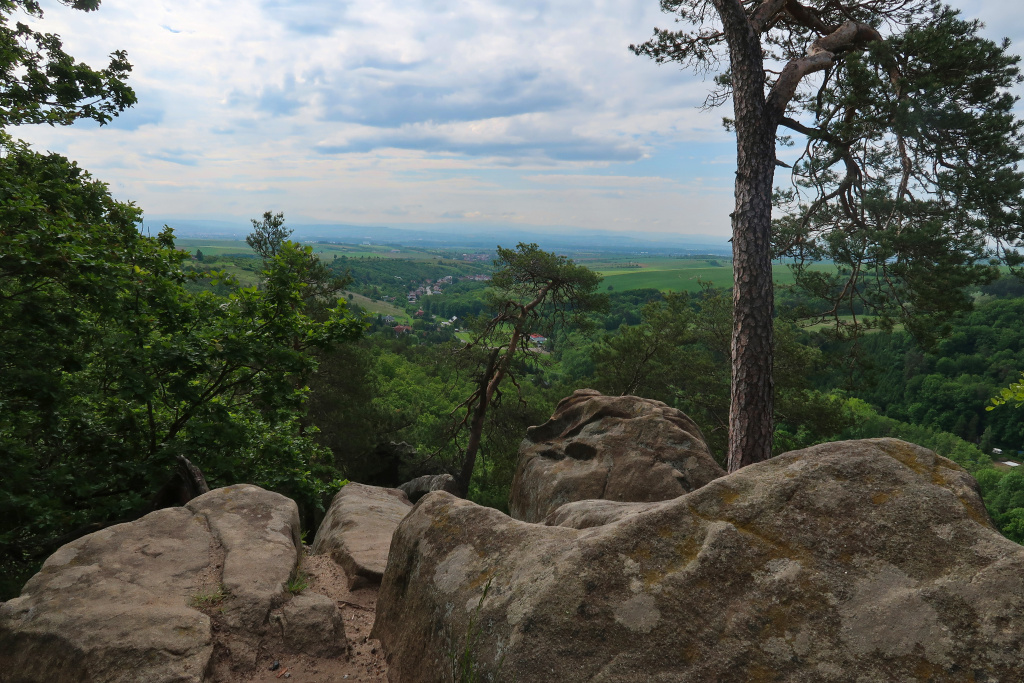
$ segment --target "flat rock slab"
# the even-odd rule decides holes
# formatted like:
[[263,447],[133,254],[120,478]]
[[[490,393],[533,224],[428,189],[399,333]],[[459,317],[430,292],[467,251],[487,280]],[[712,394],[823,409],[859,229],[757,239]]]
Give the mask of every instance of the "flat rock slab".
[[349,483],[336,494],[315,538],[312,548],[313,554],[327,554],[344,569],[350,581],[350,589],[379,584],[387,565],[389,552],[394,531],[413,506],[402,490]]
[[[0,605],[0,680],[57,683],[68,681],[98,681],[195,682],[221,678],[224,670],[251,667],[249,657],[263,639],[285,639],[295,650],[346,650],[343,627],[336,605],[322,596],[309,596],[293,602],[284,585],[295,571],[300,552],[298,508],[289,498],[253,486],[241,485],[214,490],[181,507],[158,510],[134,522],[112,526],[61,547],[26,584],[20,596]],[[235,631],[237,647],[217,658],[213,622]]]
[[548,526],[521,522],[442,492],[428,493],[398,528],[380,594],[373,636],[381,640],[393,679],[408,683],[449,680],[450,652],[461,652],[469,640],[477,675],[504,680],[621,683],[640,681],[800,682],[949,681],[1000,682],[1024,680],[1024,548],[1002,537],[992,526],[970,474],[926,449],[893,438],[823,444],[750,466],[673,500],[653,503],[574,502]]
[[713,458],[698,427],[684,413],[661,402],[634,396],[605,396],[594,390],[583,389],[562,400],[547,423],[529,429],[520,449],[509,501],[510,514],[513,518],[538,523],[562,505],[579,500],[598,499],[625,502],[651,502],[671,499],[697,489],[726,473]]

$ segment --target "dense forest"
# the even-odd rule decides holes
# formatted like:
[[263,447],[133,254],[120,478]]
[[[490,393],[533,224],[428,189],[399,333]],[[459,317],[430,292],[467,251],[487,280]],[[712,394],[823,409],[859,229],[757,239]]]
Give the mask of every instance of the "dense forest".
[[[283,239],[268,253],[202,258],[176,248],[171,230],[149,238],[135,230],[133,208],[110,200],[104,187],[65,159],[12,144],[4,163],[20,181],[3,186],[8,203],[35,193],[52,206],[75,208],[77,221],[25,202],[22,236],[5,235],[3,316],[4,406],[0,437],[5,463],[3,497],[4,592],[9,594],[54,546],[81,533],[136,516],[163,503],[182,456],[202,469],[212,486],[247,480],[293,495],[312,524],[344,479],[392,486],[421,473],[456,472],[466,463],[466,407],[485,373],[487,350],[505,342],[473,347],[474,335],[494,320],[502,274],[516,264],[398,259],[319,258],[307,247]],[[776,454],[828,440],[893,435],[931,447],[976,474],[994,519],[1010,538],[1024,541],[1024,472],[992,462],[993,448],[1013,457],[1024,449],[1024,424],[1013,406],[994,407],[990,398],[1015,379],[1024,363],[1024,298],[1019,280],[1009,275],[974,291],[974,309],[951,319],[944,339],[929,344],[898,328],[839,339],[827,329],[801,327],[781,310],[776,320]],[[603,291],[568,324],[542,308],[521,330],[541,337],[512,351],[514,383],[501,386],[486,411],[467,494],[476,502],[504,509],[518,445],[527,427],[544,421],[560,399],[581,386],[654,398],[684,410],[700,424],[716,458],[723,460],[728,437],[730,291],[706,284],[697,292]],[[396,300],[413,324],[403,326],[344,299],[350,291]],[[407,302],[407,292],[442,280],[437,293]],[[508,322],[490,330],[508,340]]]
[[[39,152],[0,130],[0,598],[5,600],[60,545],[91,532],[179,502],[196,467],[212,487],[246,481],[286,494],[298,502],[306,527],[314,529],[332,495],[349,480],[392,487],[423,473],[452,473],[470,500],[504,509],[519,445],[527,427],[546,421],[559,400],[581,387],[658,399],[685,412],[700,426],[715,458],[725,465],[729,443],[733,292],[707,283],[692,292],[600,287],[600,275],[580,263],[530,244],[495,245],[493,261],[456,260],[451,249],[419,260],[378,256],[322,256],[292,239],[281,214],[254,219],[248,245],[215,256],[181,249],[170,227],[153,236],[139,231],[142,213],[64,155]],[[1024,469],[990,457],[1024,458],[1024,422],[1013,400],[999,402],[1024,370],[1024,284],[990,258],[986,239],[1015,239],[1019,211],[1004,209],[983,173],[928,180],[957,200],[943,215],[922,208],[903,231],[869,230],[874,247],[852,254],[827,211],[802,222],[792,214],[774,224],[772,256],[790,258],[794,277],[762,311],[774,352],[750,364],[770,366],[775,455],[830,440],[894,435],[930,447],[974,473],[996,524],[1011,539],[1024,542]],[[20,27],[24,40],[8,30],[0,127],[92,119],[102,124],[134,103],[125,55],[116,51],[103,72],[76,63],[48,37]],[[973,123],[957,151],[967,160],[984,158],[973,143],[986,140],[1004,172],[1020,163],[1019,131],[1004,90],[1017,76],[1016,59],[995,48],[995,79],[965,90],[995,119]],[[828,166],[807,171],[826,198],[848,190]],[[949,51],[941,41],[920,41],[939,74],[948,73]],[[887,81],[862,78],[859,102],[875,103]],[[948,35],[973,33],[948,12],[941,17]],[[1016,198],[1024,179],[1014,169],[1003,193]],[[881,113],[855,132],[867,141]],[[757,273],[771,294],[772,264]],[[952,225],[964,226],[953,236],[938,234]],[[771,202],[764,202],[762,219],[771,220]],[[43,43],[54,61],[39,61]],[[42,16],[35,3],[15,2]],[[836,111],[853,109],[837,98]]]

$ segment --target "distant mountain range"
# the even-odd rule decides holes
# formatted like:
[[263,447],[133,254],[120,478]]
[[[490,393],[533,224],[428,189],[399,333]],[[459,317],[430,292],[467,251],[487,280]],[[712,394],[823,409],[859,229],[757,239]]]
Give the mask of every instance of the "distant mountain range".
[[[654,251],[661,252],[695,252],[726,255],[732,252],[727,238],[716,236],[635,232],[630,234],[601,231],[588,232],[561,226],[477,225],[464,223],[404,224],[389,227],[342,224],[310,224],[288,223],[295,239],[302,241],[323,241],[356,244],[365,243],[431,247],[457,247],[493,249],[495,245],[512,246],[519,242],[533,242],[546,249],[579,249],[614,252]],[[252,230],[248,222],[238,221],[146,217],[144,229],[156,233],[165,224],[170,225],[179,238],[243,239]]]

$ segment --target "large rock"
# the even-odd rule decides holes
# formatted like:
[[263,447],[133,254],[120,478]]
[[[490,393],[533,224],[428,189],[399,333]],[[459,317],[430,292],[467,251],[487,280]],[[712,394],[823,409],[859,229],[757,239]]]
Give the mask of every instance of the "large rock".
[[393,679],[406,683],[447,680],[451,652],[462,650],[469,636],[476,672],[492,675],[501,667],[501,680],[630,682],[637,681],[814,681],[818,682],[931,681],[1007,682],[1024,680],[1024,548],[1004,538],[992,526],[970,474],[930,451],[895,439],[828,443],[752,465],[671,501],[638,504],[574,503],[561,522],[588,527],[530,525],[441,492],[427,494],[398,528],[380,595],[373,636],[382,639]]
[[379,584],[386,566],[393,533],[412,506],[402,490],[349,483],[336,494],[314,540],[312,550],[313,554],[327,554],[345,570],[350,582],[350,589]]
[[[302,596],[292,600],[284,585],[296,570],[300,550],[298,509],[292,500],[254,486],[241,485],[215,490],[192,500],[186,507],[161,509],[131,523],[116,525],[68,543],[47,559],[40,571],[27,582],[20,596],[0,605],[0,680],[57,683],[68,681],[102,681],[193,682],[221,678],[229,670],[251,670],[260,645],[284,643],[296,651],[345,653],[347,646],[339,613],[333,602]],[[231,651],[220,647],[218,637],[233,633]]]
[[425,475],[414,479],[397,487],[406,494],[411,504],[414,504],[427,493],[440,490],[446,491],[455,495],[459,495],[459,489],[455,478],[449,474],[440,474],[436,475]]
[[579,390],[559,403],[554,414],[544,425],[530,428],[521,446],[509,502],[511,517],[537,523],[566,502],[590,499],[636,502],[668,500],[697,489],[726,473],[712,458],[698,427],[684,413],[661,402],[633,396],[604,396],[595,390]]

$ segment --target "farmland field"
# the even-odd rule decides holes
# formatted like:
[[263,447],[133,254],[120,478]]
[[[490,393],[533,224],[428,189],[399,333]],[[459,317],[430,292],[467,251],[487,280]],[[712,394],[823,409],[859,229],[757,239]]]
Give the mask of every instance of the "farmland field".
[[[708,282],[715,287],[732,287],[732,276],[731,261],[725,260],[652,259],[638,262],[632,268],[627,264],[603,263],[587,264],[599,271],[604,277],[601,288],[610,286],[616,291],[624,291],[632,289],[651,288],[666,291],[698,291],[702,282]],[[775,282],[779,284],[790,284],[794,281],[788,265],[775,264],[772,269]],[[832,267],[827,265],[816,266],[823,269]]]
[[[676,257],[636,255],[600,255],[585,253],[575,258],[576,262],[600,273],[604,278],[600,289],[610,288],[615,291],[652,288],[664,291],[699,291],[701,281],[718,288],[732,287],[732,271],[730,257],[710,255],[688,257]],[[440,265],[453,265],[465,263],[442,258],[436,253],[420,249],[393,245],[351,245],[311,243],[314,250],[323,260],[330,260],[337,256],[396,259],[420,262],[432,261]],[[240,256],[253,254],[247,244],[240,240],[181,239],[177,241],[179,247],[193,253],[200,248],[206,258],[227,255]],[[790,284],[794,280],[788,266],[777,264],[773,266],[774,281],[779,284]],[[233,265],[217,265],[236,275],[243,284],[251,284],[255,275]],[[355,301],[371,312],[398,315],[403,315],[387,309],[378,301]],[[823,269],[832,267],[828,265],[819,265]]]
[[344,298],[348,301],[361,307],[372,314],[391,315],[395,317],[396,321],[408,324],[411,320],[405,311],[385,301],[377,301],[353,292],[344,292]]
[[[306,246],[311,246],[314,252],[325,259],[343,255],[352,258],[396,258],[416,260],[437,260],[439,256],[420,249],[390,245],[357,245],[302,242]],[[254,254],[244,240],[226,240],[181,238],[176,240],[176,246],[192,253],[202,249],[204,256],[236,255],[249,255]]]

